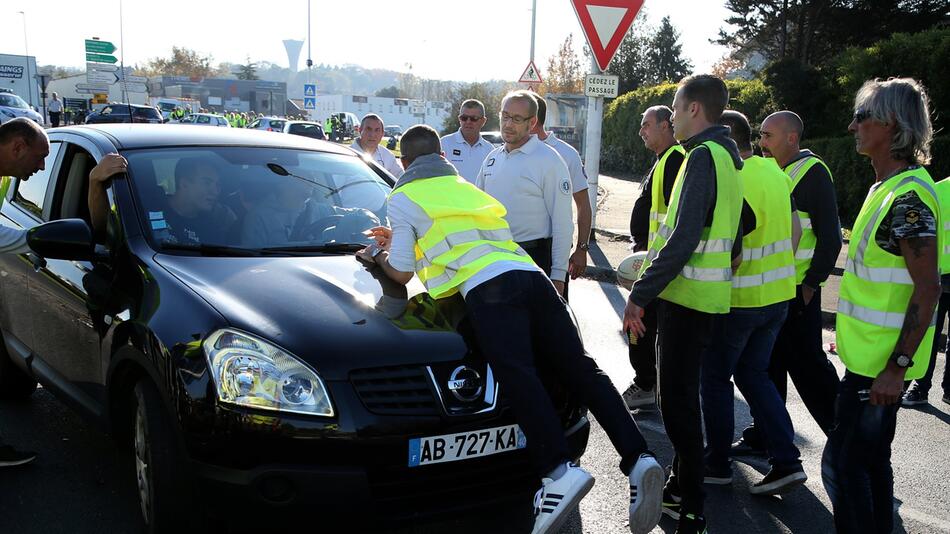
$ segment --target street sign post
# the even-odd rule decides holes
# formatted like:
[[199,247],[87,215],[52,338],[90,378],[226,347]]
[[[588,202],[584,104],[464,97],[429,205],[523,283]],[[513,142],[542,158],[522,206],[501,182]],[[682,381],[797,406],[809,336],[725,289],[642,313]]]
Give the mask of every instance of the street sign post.
[[585,95],[589,97],[594,97],[615,98],[618,96],[619,76],[613,75],[607,75],[591,74],[586,76],[585,81]]
[[90,71],[87,70],[86,77],[86,81],[91,84],[95,83],[111,85],[117,81],[116,74],[112,72]]
[[[571,0],[573,6],[592,53],[591,68],[590,75],[601,75],[607,68],[629,28],[643,4],[643,0]],[[589,186],[592,215],[591,225],[592,231],[595,227],[603,113],[604,96],[591,96],[588,92],[588,109],[584,153]]]
[[87,62],[86,65],[87,73],[88,71],[109,72],[115,72],[119,71],[119,66],[111,64],[107,64]]
[[87,83],[85,84],[80,83],[76,85],[76,90],[88,90],[101,93],[102,92],[108,92],[108,84]]
[[107,54],[96,53],[92,53],[86,52],[86,62],[94,62],[114,64],[119,60],[115,56]]
[[85,39],[85,51],[88,53],[92,53],[111,54],[117,50],[114,44],[110,42],[92,39]]
[[95,94],[106,93],[107,95],[108,89],[106,88],[99,87],[93,88],[79,88],[77,85],[76,92],[82,94]]

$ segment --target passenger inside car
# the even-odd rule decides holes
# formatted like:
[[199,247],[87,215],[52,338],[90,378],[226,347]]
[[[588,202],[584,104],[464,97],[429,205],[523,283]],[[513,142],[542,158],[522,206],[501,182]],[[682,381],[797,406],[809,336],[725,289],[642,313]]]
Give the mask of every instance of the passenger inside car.
[[293,230],[304,209],[313,187],[302,181],[292,180],[282,180],[266,191],[263,197],[244,217],[240,243],[242,247],[251,247],[256,248],[282,246],[290,243]]
[[219,202],[221,187],[221,178],[215,166],[198,157],[184,157],[177,162],[174,173],[175,192],[165,198],[167,208],[154,215],[150,214],[153,230],[157,231],[167,229],[167,234],[162,235],[162,241],[183,244],[224,243],[230,227],[236,220],[234,213],[228,208]]

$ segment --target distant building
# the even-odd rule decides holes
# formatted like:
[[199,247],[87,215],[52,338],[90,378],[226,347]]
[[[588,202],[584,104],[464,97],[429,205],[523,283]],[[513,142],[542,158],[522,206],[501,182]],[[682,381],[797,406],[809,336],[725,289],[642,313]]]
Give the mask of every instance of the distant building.
[[16,94],[39,110],[42,106],[39,87],[36,77],[37,71],[36,60],[34,56],[27,56],[12,54],[0,54],[0,87],[12,90]]
[[379,115],[387,125],[400,125],[404,130],[410,126],[418,124],[427,124],[437,130],[441,129],[450,112],[449,108],[451,104],[447,102],[428,101],[400,98],[395,98],[353,95],[318,95],[316,101],[316,109],[310,111],[311,119],[318,121],[323,121],[333,113],[350,112],[361,118],[365,115],[371,113]]
[[[55,91],[62,99],[76,99],[88,101],[95,95],[84,92],[79,92],[76,84],[87,84],[86,75],[87,74],[83,73],[50,81],[47,85],[47,92],[50,96]],[[120,84],[111,84],[107,93],[107,98],[108,102],[115,102],[137,104],[143,105],[148,103],[148,93],[127,93],[128,101],[122,91]]]
[[587,97],[580,94],[549,93],[544,96],[547,106],[547,110],[545,122],[545,129],[554,132],[561,139],[570,144],[583,155],[584,137],[586,132],[587,114]]
[[200,101],[203,108],[217,112],[226,110],[253,111],[269,115],[284,115],[288,112],[287,105],[287,84],[283,82],[273,82],[261,80],[248,80],[205,78],[193,78],[178,76],[157,76],[149,79],[149,95],[154,96],[178,98],[190,98]]

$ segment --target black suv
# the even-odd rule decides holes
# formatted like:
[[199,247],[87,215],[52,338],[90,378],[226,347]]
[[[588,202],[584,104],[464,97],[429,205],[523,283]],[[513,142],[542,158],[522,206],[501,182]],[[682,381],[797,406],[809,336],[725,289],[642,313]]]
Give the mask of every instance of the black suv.
[[[31,229],[29,241],[36,254],[0,256],[0,323],[6,353],[0,352],[0,397],[26,398],[37,382],[111,432],[133,455],[143,517],[149,532],[186,532],[185,521],[264,521],[269,526],[300,516],[319,526],[345,519],[348,530],[376,530],[407,521],[515,500],[528,510],[539,481],[529,467],[524,437],[506,406],[505,393],[480,355],[459,299],[430,299],[416,279],[405,288],[359,262],[351,253],[367,243],[362,231],[385,220],[389,174],[344,147],[322,141],[242,129],[202,129],[185,126],[107,125],[58,128],[50,132],[51,150],[45,169],[26,182],[13,183],[1,211],[4,224]],[[126,156],[130,170],[109,185],[105,230],[93,240],[87,201],[89,171],[110,151]],[[552,391],[575,459],[586,449],[589,427],[586,412],[561,392]]]
[[112,104],[104,107],[100,110],[91,113],[85,118],[85,124],[121,123],[146,123],[159,124],[164,122],[160,112],[154,107],[140,105],[118,104]]

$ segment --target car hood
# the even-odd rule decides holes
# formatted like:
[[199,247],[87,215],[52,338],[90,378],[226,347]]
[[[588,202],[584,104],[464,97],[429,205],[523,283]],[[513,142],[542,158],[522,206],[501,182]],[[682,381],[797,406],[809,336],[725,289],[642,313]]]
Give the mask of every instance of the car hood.
[[0,106],[0,110],[1,110],[7,114],[11,114],[15,117],[25,117],[31,119],[35,121],[40,121],[41,117],[38,113],[32,110],[28,109],[16,108],[12,107]]
[[431,299],[416,279],[406,288],[387,279],[378,268],[370,271],[353,256],[250,258],[195,257],[158,254],[155,258],[159,264],[213,306],[233,327],[262,337],[309,363],[327,380],[344,380],[352,369],[458,360],[466,354],[467,346],[454,327],[464,316],[462,299]]

